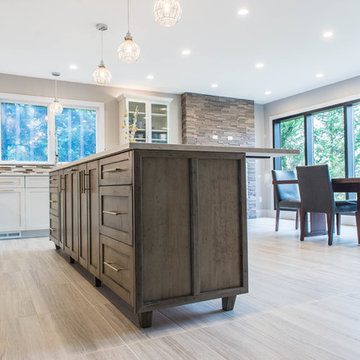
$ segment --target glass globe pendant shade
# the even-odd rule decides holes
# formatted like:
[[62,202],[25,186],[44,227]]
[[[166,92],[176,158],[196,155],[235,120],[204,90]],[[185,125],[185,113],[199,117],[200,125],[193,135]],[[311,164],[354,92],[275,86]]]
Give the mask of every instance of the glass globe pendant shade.
[[63,109],[63,107],[60,102],[56,99],[54,101],[49,107],[50,112],[55,115],[60,115],[62,113]]
[[124,62],[128,64],[135,63],[138,59],[140,55],[140,49],[138,45],[134,42],[130,33],[127,33],[126,37],[125,35],[125,40],[119,45],[118,50],[118,55],[120,59]]
[[99,85],[106,85],[110,83],[112,76],[110,72],[105,66],[102,61],[101,63],[98,67],[94,72],[93,74],[93,78],[96,84]]
[[170,27],[175,25],[180,19],[182,14],[182,10],[180,4],[178,0],[156,0],[153,10],[155,21],[159,24],[166,27]]

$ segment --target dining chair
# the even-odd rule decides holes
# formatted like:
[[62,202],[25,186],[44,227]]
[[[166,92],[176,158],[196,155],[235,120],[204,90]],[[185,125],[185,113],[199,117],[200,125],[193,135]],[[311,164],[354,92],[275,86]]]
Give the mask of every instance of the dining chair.
[[325,213],[327,217],[328,243],[329,247],[333,243],[334,223],[335,213],[337,216],[337,234],[340,235],[340,230],[341,214],[355,214],[357,210],[357,206],[356,201],[335,201],[328,165],[318,165],[314,166],[299,166],[296,168],[300,193],[301,204],[300,219],[300,240],[304,241],[307,218],[307,213]]
[[274,183],[275,205],[276,210],[276,214],[275,231],[279,230],[280,211],[296,211],[295,229],[298,229],[299,220],[300,204],[300,199],[299,192],[297,184],[276,184],[276,181],[292,180],[296,180],[296,175],[295,171],[272,170],[272,176]]

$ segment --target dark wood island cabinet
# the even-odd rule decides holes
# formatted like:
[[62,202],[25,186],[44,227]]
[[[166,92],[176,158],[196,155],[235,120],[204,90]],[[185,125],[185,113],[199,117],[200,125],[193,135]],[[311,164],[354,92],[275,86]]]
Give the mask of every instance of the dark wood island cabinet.
[[71,262],[76,261],[94,275],[95,285],[99,287],[103,283],[130,305],[139,318],[140,326],[151,327],[152,310],[222,297],[223,310],[232,310],[237,294],[248,292],[246,196],[246,168],[245,153],[238,149],[219,148],[176,146],[131,143],[116,150],[101,153],[54,169],[50,175],[50,239],[69,256]]

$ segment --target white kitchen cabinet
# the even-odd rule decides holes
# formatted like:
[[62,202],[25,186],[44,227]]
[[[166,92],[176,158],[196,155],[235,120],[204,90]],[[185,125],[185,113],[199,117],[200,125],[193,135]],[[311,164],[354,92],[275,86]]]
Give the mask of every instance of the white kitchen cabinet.
[[137,120],[136,124],[137,130],[134,137],[135,142],[158,143],[163,143],[165,144],[169,142],[169,130],[170,119],[169,114],[171,98],[147,97],[136,97],[132,95],[124,95],[119,98],[120,107],[121,129],[121,144],[129,142],[129,130],[135,119],[135,115],[137,112]]
[[23,236],[26,231],[44,231],[49,229],[49,180],[48,176],[38,176],[21,175],[17,176],[0,176],[0,238],[19,237],[21,231]]
[[[8,187],[0,187],[0,232],[13,231],[20,231],[25,228],[24,213],[24,188]],[[0,236],[1,239],[1,233]]]
[[49,229],[49,188],[26,188],[25,193],[25,226],[26,230],[32,230]]

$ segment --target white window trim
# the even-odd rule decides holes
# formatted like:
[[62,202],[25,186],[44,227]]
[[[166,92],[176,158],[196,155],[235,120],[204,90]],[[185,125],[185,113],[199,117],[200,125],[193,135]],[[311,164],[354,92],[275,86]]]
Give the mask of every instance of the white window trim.
[[[51,114],[48,107],[53,102],[54,98],[25,95],[2,93],[0,93],[0,102],[7,102],[21,104],[44,106],[48,108],[47,114],[48,118],[48,161],[44,162],[34,162],[12,161],[4,161],[0,160],[0,165],[11,164],[19,164],[54,165],[55,161],[55,116]],[[73,108],[95,110],[96,112],[96,153],[103,151],[105,146],[104,117],[104,103],[98,102],[92,102],[80,100],[65,99],[61,98],[60,101],[64,108]],[[1,140],[1,125],[0,127],[0,142]],[[1,155],[1,146],[0,148],[0,157]]]

